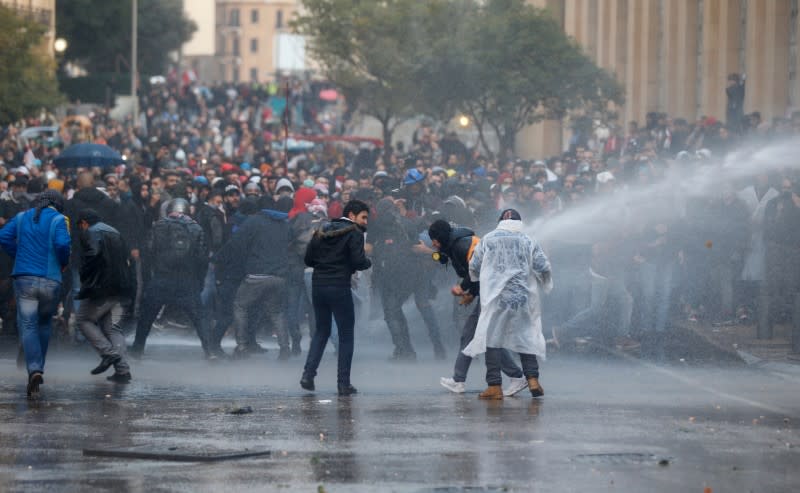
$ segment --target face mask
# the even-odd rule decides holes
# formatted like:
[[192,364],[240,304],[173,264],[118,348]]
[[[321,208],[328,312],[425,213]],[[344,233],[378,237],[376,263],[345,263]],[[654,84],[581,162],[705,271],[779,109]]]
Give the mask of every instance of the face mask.
[[25,193],[25,192],[15,190],[13,191],[12,192],[12,197],[16,200],[18,200],[24,197]]

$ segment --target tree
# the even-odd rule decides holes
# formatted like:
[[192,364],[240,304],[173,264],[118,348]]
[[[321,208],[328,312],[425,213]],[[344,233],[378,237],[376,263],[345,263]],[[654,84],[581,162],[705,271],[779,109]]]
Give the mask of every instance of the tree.
[[523,0],[486,0],[477,15],[471,18],[473,36],[471,37],[465,65],[468,71],[466,78],[470,85],[460,106],[474,120],[482,142],[486,148],[483,130],[486,125],[496,133],[502,151],[514,149],[516,136],[524,127],[547,118],[561,119],[572,111],[605,111],[610,101],[622,103],[623,91],[612,75],[595,65],[581,50],[580,46],[568,37],[547,12],[529,5]]
[[[57,34],[68,41],[68,47],[64,55],[66,59],[79,62],[90,72],[112,72],[130,68],[132,12],[130,1],[87,0],[57,1]],[[189,39],[197,28],[194,22],[185,16],[181,0],[138,0],[138,55],[139,71],[145,74],[162,74],[167,69],[169,52],[177,50]]]
[[47,54],[43,43],[47,28],[41,24],[21,18],[13,10],[0,5],[0,81],[0,124],[4,125],[14,122],[43,108],[51,108],[60,102],[61,98],[55,76],[55,62]]
[[309,49],[315,60],[320,64],[325,76],[337,85],[348,100],[356,104],[362,113],[375,117],[382,124],[384,148],[388,152],[396,125],[427,108],[443,114],[453,111],[444,99],[437,99],[434,92],[445,89],[440,79],[432,75],[441,73],[432,69],[436,62],[433,56],[444,42],[447,17],[453,12],[452,5],[469,1],[431,0],[421,2],[414,0],[387,0],[379,2],[354,0],[303,0],[303,13],[292,23],[295,31],[309,38]]

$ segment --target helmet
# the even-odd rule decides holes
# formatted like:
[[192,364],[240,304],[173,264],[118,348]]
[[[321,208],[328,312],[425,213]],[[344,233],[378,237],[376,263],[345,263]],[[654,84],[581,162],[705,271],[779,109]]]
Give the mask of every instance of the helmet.
[[424,180],[424,176],[421,172],[414,168],[408,170],[405,176],[403,183],[405,185],[411,185],[420,182]]
[[190,205],[188,201],[182,198],[177,198],[170,201],[167,206],[166,213],[169,214],[175,213],[184,214],[189,214],[190,210]]

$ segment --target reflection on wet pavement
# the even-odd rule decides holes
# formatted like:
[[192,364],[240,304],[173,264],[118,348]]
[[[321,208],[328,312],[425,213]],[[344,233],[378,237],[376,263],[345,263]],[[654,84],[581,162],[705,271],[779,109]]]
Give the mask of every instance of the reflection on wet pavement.
[[[296,359],[284,365],[269,359],[209,367],[186,348],[174,348],[175,358],[142,361],[133,369],[135,381],[129,386],[114,386],[89,375],[87,358],[55,357],[49,365],[41,402],[25,401],[23,384],[12,360],[0,359],[0,491],[67,491],[97,489],[120,491],[238,491],[243,490],[324,491],[492,492],[497,491],[702,491],[705,484],[717,491],[789,491],[799,489],[800,440],[797,436],[800,402],[795,383],[758,371],[736,368],[670,368],[677,378],[666,378],[662,370],[628,362],[557,359],[542,366],[549,395],[539,401],[526,396],[482,403],[476,396],[482,388],[482,365],[474,364],[466,395],[449,394],[438,386],[438,376],[449,374],[449,363],[422,362],[412,365],[389,365],[381,357],[367,355],[356,361],[353,377],[362,394],[347,398],[336,397],[333,363],[326,360],[314,394],[301,391],[297,385],[302,362]],[[82,456],[83,448],[126,448],[131,447],[212,451],[271,450],[272,456],[219,463],[177,463]],[[252,414],[233,415],[230,409],[251,406]],[[724,396],[747,395],[753,405]]]

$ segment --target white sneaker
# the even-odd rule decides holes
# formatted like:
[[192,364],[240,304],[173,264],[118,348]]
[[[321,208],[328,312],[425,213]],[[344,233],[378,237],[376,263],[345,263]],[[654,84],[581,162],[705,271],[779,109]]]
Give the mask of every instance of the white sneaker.
[[507,397],[515,395],[528,387],[528,383],[526,377],[521,377],[519,378],[510,378],[510,382],[507,388],[503,390],[503,395]]
[[454,393],[465,393],[465,386],[464,382],[457,382],[452,378],[447,377],[443,377],[439,379],[441,385],[449,390]]

